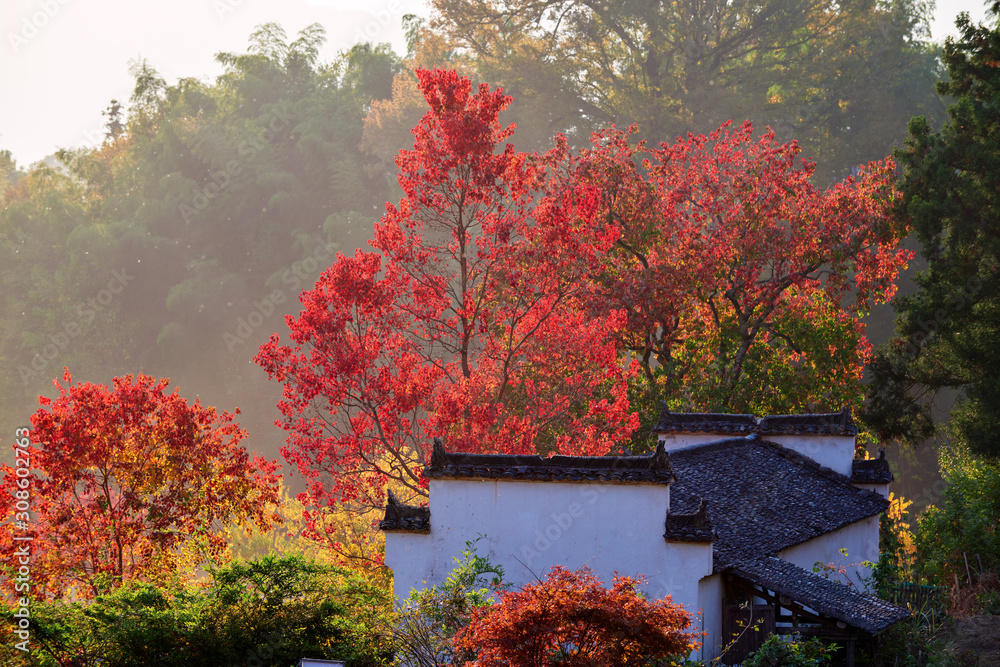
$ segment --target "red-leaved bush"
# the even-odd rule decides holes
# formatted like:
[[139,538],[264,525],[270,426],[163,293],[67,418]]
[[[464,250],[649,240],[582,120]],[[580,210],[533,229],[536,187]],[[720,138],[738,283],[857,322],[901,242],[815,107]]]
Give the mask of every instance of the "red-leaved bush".
[[475,661],[466,664],[481,667],[538,666],[583,667],[644,665],[673,656],[683,658],[700,645],[697,633],[689,631],[692,616],[668,597],[662,600],[645,600],[638,590],[644,579],[616,575],[610,590],[585,567],[574,572],[556,565],[545,581],[530,584],[519,590],[502,593],[498,604],[477,610],[469,623],[455,638],[456,649],[476,655]]

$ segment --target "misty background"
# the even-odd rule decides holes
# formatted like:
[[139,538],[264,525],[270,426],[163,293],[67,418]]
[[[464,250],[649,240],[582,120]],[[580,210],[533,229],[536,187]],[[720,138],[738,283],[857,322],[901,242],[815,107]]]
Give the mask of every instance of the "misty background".
[[[364,246],[386,202],[398,199],[393,154],[409,144],[409,130],[424,111],[411,74],[415,67],[454,67],[474,79],[502,86],[515,98],[505,120],[518,124],[513,141],[520,150],[546,150],[557,131],[582,146],[591,131],[608,123],[639,124],[638,137],[657,143],[690,131],[705,134],[730,119],[775,127],[779,141],[798,140],[817,165],[816,185],[825,186],[850,174],[858,164],[888,155],[905,137],[908,118],[924,114],[939,128],[948,104],[937,97],[933,83],[943,75],[937,55],[960,10],[981,21],[984,5],[975,2],[930,4],[913,0],[841,3],[757,1],[757,19],[724,7],[698,15],[672,14],[658,3],[626,2],[594,12],[579,2],[548,2],[542,14],[519,11],[517,0],[494,4],[495,15],[475,15],[484,5],[467,0],[275,3],[251,0],[192,0],[148,7],[110,0],[16,0],[3,6],[0,71],[0,434],[26,425],[40,395],[55,396],[52,381],[68,366],[75,380],[105,383],[128,373],[167,377],[183,396],[226,411],[240,410],[250,449],[276,458],[285,433],[273,425],[282,389],[251,361],[263,341],[287,330],[282,317],[298,311],[298,297],[335,258]],[[900,491],[920,505],[938,470],[933,450],[913,455],[892,451]],[[868,317],[869,337],[878,344],[892,333],[893,313],[887,305]]]

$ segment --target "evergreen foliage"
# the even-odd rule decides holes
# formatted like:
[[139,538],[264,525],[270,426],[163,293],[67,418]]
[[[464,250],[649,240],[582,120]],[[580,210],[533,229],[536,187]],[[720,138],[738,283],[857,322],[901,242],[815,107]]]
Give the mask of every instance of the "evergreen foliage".
[[[866,419],[881,438],[916,442],[934,433],[930,396],[941,390],[956,390],[960,398],[950,417],[957,434],[975,454],[1000,457],[1000,441],[995,436],[995,425],[1000,422],[1000,306],[1000,67],[1000,26],[973,25],[965,14],[958,18],[960,38],[947,41],[943,55],[951,80],[938,85],[939,92],[957,100],[948,110],[950,122],[939,132],[933,132],[931,122],[921,117],[910,122],[907,148],[896,155],[904,169],[901,184],[903,203],[899,214],[910,217],[928,267],[915,278],[919,288],[914,295],[897,300],[897,336],[879,352],[873,363]],[[994,21],[1000,18],[1000,3],[994,2],[990,12]]]

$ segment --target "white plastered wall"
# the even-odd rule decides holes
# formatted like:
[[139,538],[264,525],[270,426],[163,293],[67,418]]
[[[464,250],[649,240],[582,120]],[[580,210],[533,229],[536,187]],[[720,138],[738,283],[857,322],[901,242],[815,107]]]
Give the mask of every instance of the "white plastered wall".
[[[837,530],[779,552],[779,557],[811,572],[816,563],[831,564],[837,569],[843,568],[845,573],[833,572],[829,574],[830,578],[852,585],[860,590],[867,590],[865,583],[870,577],[872,570],[860,564],[866,561],[874,563],[878,560],[879,515],[877,515],[848,525]],[[848,551],[846,556],[841,553],[841,549]]]
[[668,434],[659,434],[658,441],[664,443],[664,449],[668,452],[675,450],[702,444],[711,443],[733,438],[746,437],[743,435],[731,435],[707,433],[681,433],[677,434],[672,433]]
[[849,436],[811,435],[762,435],[761,439],[779,444],[795,451],[815,461],[820,465],[831,469],[849,478],[852,476],[855,451],[855,436]]
[[553,565],[562,565],[572,570],[586,565],[608,586],[615,572],[630,576],[644,575],[649,582],[642,588],[647,596],[659,599],[668,595],[692,614],[699,612],[699,579],[712,573],[712,549],[710,544],[668,543],[663,539],[664,523],[669,504],[669,489],[666,485],[505,481],[491,480],[432,480],[430,486],[430,534],[390,532],[386,534],[386,563],[394,572],[394,595],[404,599],[410,590],[442,582],[454,567],[454,559],[465,547],[465,542],[485,534],[476,547],[477,553],[504,567],[506,581],[516,587],[545,577]]
[[697,655],[700,660],[707,662],[719,656],[721,650],[724,590],[721,575],[716,574],[703,578],[699,583],[699,603],[701,611],[700,630],[706,633],[702,640],[702,645]]

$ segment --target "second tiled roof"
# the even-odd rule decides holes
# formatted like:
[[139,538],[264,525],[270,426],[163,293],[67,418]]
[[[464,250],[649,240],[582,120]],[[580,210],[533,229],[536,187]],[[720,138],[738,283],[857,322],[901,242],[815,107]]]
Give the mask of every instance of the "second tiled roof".
[[857,434],[857,428],[849,412],[784,415],[771,415],[759,418],[748,414],[694,413],[674,413],[664,408],[657,423],[651,430],[655,433],[705,433],[723,436],[746,435],[757,433],[764,435],[832,435],[853,436]]
[[762,556],[776,555],[779,551],[869,517],[876,516],[887,508],[888,502],[878,494],[854,487],[850,479],[818,464],[794,451],[766,441],[755,435],[680,449],[669,453],[678,480],[671,488],[671,513],[688,514],[696,512],[702,498],[709,501],[708,518],[717,536],[715,546],[716,571],[730,564],[736,554],[750,552]]

